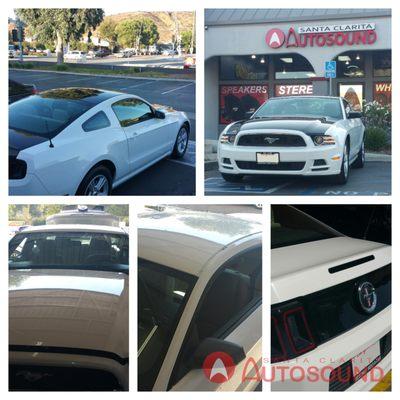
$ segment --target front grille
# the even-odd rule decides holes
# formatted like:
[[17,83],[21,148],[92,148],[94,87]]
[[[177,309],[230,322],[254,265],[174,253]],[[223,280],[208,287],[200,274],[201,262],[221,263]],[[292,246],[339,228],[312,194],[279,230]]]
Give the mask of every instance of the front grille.
[[10,365],[9,370],[9,390],[12,391],[118,391],[122,390],[115,376],[108,372],[94,369],[66,367],[52,367],[25,365]]
[[27,166],[25,162],[26,161],[19,160],[14,156],[9,156],[9,179],[22,179],[26,176]]
[[297,135],[279,134],[254,134],[250,135],[244,135],[239,138],[237,145],[240,146],[251,146],[274,147],[305,147],[306,143],[302,137]]
[[[353,361],[349,360],[339,366],[332,371],[329,378],[329,391],[344,391],[350,388],[355,382],[352,369],[352,362]],[[375,362],[377,363],[385,357],[391,350],[391,331],[384,336],[380,340],[380,358]]]
[[305,165],[305,162],[280,162],[277,164],[260,164],[256,162],[244,161],[236,161],[237,166],[239,169],[250,170],[278,171],[298,171],[303,169]]

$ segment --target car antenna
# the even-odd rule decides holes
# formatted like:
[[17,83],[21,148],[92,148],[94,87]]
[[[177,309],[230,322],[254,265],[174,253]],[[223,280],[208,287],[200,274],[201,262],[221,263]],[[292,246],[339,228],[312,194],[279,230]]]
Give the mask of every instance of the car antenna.
[[[54,145],[53,145],[51,137],[49,135],[49,146],[50,148],[54,148]],[[47,133],[48,135],[49,133],[48,124],[47,119],[44,119],[46,127]]]

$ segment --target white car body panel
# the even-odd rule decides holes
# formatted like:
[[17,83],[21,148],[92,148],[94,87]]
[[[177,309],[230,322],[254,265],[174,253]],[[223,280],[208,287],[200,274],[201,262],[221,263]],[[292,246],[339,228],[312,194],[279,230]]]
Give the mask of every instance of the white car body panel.
[[[153,388],[154,392],[167,390],[170,377],[193,316],[200,299],[211,278],[224,263],[241,252],[262,245],[261,224],[232,217],[228,215],[182,210],[172,215],[166,216],[165,220],[150,215],[145,218],[138,218],[138,257],[176,269],[194,275],[198,277],[178,324],[157,378]],[[242,383],[241,378],[242,369],[248,357],[253,357],[261,364],[261,339],[262,335],[261,304],[225,338],[244,347],[246,358],[236,368],[234,376],[227,382],[220,384],[213,383],[208,380],[201,369],[192,370],[172,387],[170,391],[185,391],[208,390],[214,391],[253,390],[260,383],[255,381]],[[230,229],[226,227],[237,222],[241,228],[247,231],[238,234],[238,228]],[[194,226],[189,223],[185,225],[185,218],[196,218],[198,223]]]
[[[129,390],[129,278],[127,274],[120,272],[74,269],[65,269],[33,268],[31,269],[13,269],[9,271],[9,344],[15,346],[42,346],[103,351],[116,355],[125,362],[94,354],[37,352],[29,351],[9,351],[9,364],[99,369],[109,372],[115,376],[124,390]],[[127,235],[125,228],[102,225],[70,224],[56,224],[52,225],[28,226],[22,233],[51,232],[59,231],[90,232]]]
[[[96,105],[78,118],[51,140],[54,147],[50,147],[50,142],[46,141],[20,151],[16,158],[27,162],[27,175],[22,179],[9,179],[9,195],[75,195],[82,180],[92,167],[101,162],[110,161],[115,167],[115,174],[113,184],[114,188],[172,153],[178,131],[183,124],[189,124],[189,120],[183,112],[165,110],[165,119],[154,119],[138,123],[123,129],[110,106],[116,102],[123,99],[136,98],[148,103],[137,96],[121,94]],[[88,132],[83,131],[82,124],[99,111],[104,111],[112,125],[106,128]]]
[[[360,119],[348,119],[342,101],[341,102],[342,114],[343,118],[331,124],[324,134],[332,136],[335,140],[335,145],[330,145],[316,146],[309,135],[299,130],[289,129],[284,128],[280,129],[270,129],[262,127],[263,122],[255,120],[251,122],[253,126],[260,126],[256,129],[242,128],[236,136],[234,144],[221,143],[221,139],[218,140],[217,157],[220,172],[233,175],[237,174],[280,175],[302,175],[307,176],[322,175],[336,175],[340,173],[345,142],[348,136],[350,139],[350,164],[352,164],[356,159],[364,138],[364,126]],[[241,136],[260,134],[283,134],[301,136],[306,143],[306,147],[260,146],[241,146],[237,144]],[[242,169],[238,167],[235,161],[246,161],[255,162],[257,152],[266,152],[279,153],[280,162],[304,162],[305,164],[301,170],[270,170]],[[313,164],[316,159],[324,159],[327,165],[315,166]],[[234,122],[225,127],[220,136],[220,137],[230,130],[237,122]],[[224,157],[231,160],[230,164],[223,162]],[[282,116],[283,125],[286,117]],[[316,122],[322,124],[318,119]],[[299,95],[299,101],[302,101]],[[340,159],[332,159],[338,157]]]
[[[381,268],[391,263],[391,246],[374,242],[341,236],[317,241],[271,249],[271,306],[301,297],[351,280]],[[312,350],[289,360],[272,364],[278,371],[280,367],[289,368],[298,367],[304,369],[310,366],[316,367],[320,371],[326,368],[327,374],[326,379],[319,379],[311,381],[313,375],[305,370],[305,378],[297,381],[291,380],[287,373],[283,381],[281,376],[271,383],[272,391],[329,391],[329,374],[331,370],[358,355],[370,346],[376,343],[385,335],[391,331],[391,304],[381,311],[364,322],[316,347]],[[329,268],[372,255],[376,258],[356,266],[333,273],[328,272]],[[348,391],[367,391],[377,384],[377,381],[361,379],[349,387]],[[385,374],[391,370],[391,351],[377,364]]]

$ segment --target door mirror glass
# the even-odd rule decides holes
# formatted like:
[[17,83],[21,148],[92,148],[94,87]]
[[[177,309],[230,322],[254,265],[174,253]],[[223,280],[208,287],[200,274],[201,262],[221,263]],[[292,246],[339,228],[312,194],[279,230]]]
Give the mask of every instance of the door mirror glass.
[[362,117],[362,113],[360,112],[354,111],[350,111],[348,114],[348,119],[355,119],[360,118]]
[[155,118],[160,119],[165,119],[165,114],[164,112],[159,110],[155,110],[154,112]]
[[[204,360],[211,354],[217,352],[222,352],[228,354],[232,359],[235,365],[239,364],[246,356],[245,352],[242,346],[225,340],[214,338],[205,338],[199,345],[196,350],[194,354],[193,369],[199,369],[203,367]],[[218,358],[214,361],[217,362]]]

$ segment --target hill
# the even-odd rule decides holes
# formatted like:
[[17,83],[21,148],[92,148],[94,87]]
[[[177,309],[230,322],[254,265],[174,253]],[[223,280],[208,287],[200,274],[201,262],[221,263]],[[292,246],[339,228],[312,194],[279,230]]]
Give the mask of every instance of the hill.
[[[157,25],[160,36],[159,43],[170,43],[175,29],[175,24],[172,12],[162,12],[140,11],[138,12],[127,12],[108,16],[105,18],[110,18],[117,22],[129,19],[144,18],[149,18]],[[193,26],[193,12],[188,12],[184,11],[180,12],[174,12],[178,21],[180,34],[184,31],[191,30]]]

